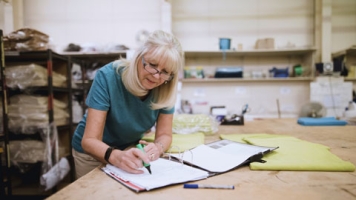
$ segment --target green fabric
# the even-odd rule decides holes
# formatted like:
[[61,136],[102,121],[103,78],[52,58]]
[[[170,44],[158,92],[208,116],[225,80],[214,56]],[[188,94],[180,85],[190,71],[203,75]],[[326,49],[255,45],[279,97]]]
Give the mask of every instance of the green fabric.
[[[172,137],[172,143],[170,147],[167,151],[169,153],[181,153],[185,151],[193,148],[198,146],[202,144],[204,144],[205,135],[203,133],[197,132],[199,133],[183,134],[173,134]],[[154,140],[154,134],[153,134],[149,136],[144,136],[143,139],[149,142],[153,142]]]
[[329,147],[322,145],[301,140],[290,136],[266,134],[234,134],[230,135],[220,135],[220,138],[227,139],[239,142],[243,142],[255,145],[273,147],[279,147],[279,148],[270,153],[266,154],[262,159],[268,162],[264,163],[260,163],[256,162],[250,163],[250,169],[255,170],[268,170],[301,171],[344,171],[351,172],[355,170],[355,166],[351,162],[345,161],[330,152]]

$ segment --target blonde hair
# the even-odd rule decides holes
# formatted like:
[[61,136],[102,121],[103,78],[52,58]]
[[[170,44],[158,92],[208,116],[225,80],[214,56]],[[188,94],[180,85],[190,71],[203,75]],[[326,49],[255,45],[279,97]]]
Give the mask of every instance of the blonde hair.
[[[133,57],[131,62],[124,61],[124,68],[121,74],[124,85],[129,92],[138,97],[147,95],[151,91],[153,96],[153,100],[151,103],[151,108],[155,110],[156,109],[168,109],[172,108],[175,104],[176,100],[178,77],[178,73],[182,70],[184,59],[182,48],[180,43],[174,35],[165,32],[160,30],[157,30],[150,34],[150,35],[145,42],[135,53]],[[138,77],[138,71],[137,69],[139,61],[142,57],[144,55],[150,51],[150,55],[153,59],[165,61],[166,65],[166,69],[164,70],[170,71],[173,75],[173,79],[155,88],[150,91],[146,90],[141,84]]]

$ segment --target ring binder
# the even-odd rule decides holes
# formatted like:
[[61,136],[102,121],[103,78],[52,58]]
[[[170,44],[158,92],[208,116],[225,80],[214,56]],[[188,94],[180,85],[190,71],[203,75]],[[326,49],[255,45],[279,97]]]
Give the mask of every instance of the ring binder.
[[[246,144],[228,140],[221,140],[215,142],[204,145],[200,145],[190,150],[194,156],[194,160],[183,154],[183,159],[185,164],[189,164],[192,166],[200,168],[207,171],[212,175],[226,172],[237,168],[243,165],[253,162],[259,162],[263,163],[262,157],[266,154],[278,148],[279,147],[268,147]],[[178,157],[181,155],[174,154],[170,155],[174,157]]]
[[[177,161],[181,163],[183,165],[185,164],[183,159],[183,155],[188,151],[191,153],[191,160],[193,160],[193,154],[189,148],[189,150],[186,150],[182,152],[178,146],[171,146],[169,150],[168,149],[168,153],[164,153],[162,157],[163,157],[163,158],[168,156],[168,160],[172,161]],[[179,152],[174,154],[176,154],[179,156],[173,157],[175,159],[173,160],[171,154],[173,154],[173,152]],[[178,151],[171,150],[177,147]]]
[[[109,164],[101,169],[108,175],[132,190],[137,192],[150,190],[168,185],[204,179],[209,177],[235,169],[245,164],[252,162],[263,162],[262,158],[265,154],[278,148],[279,147],[267,147],[251,145],[227,140],[222,140],[205,145],[203,144],[191,149],[182,152],[178,146],[172,146],[168,151],[168,153],[164,153],[161,158],[150,163],[152,170],[156,172],[151,175],[145,172],[144,174],[131,174]],[[169,153],[172,152],[176,152],[177,148],[179,153]]]

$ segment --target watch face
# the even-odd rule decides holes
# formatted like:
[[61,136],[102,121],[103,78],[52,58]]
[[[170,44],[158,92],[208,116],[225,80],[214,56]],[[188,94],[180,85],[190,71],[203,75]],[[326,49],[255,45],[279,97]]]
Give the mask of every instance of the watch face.
[[324,66],[323,68],[324,72],[327,72],[325,73],[329,72],[329,73],[333,71],[333,67],[332,63],[328,62],[326,62],[325,64],[324,62]]

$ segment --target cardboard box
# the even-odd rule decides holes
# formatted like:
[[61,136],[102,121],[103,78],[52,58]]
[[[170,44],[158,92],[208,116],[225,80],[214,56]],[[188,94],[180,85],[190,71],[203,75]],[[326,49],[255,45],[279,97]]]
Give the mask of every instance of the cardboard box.
[[255,49],[274,49],[275,47],[274,42],[274,38],[265,38],[261,39],[258,39],[256,42]]

